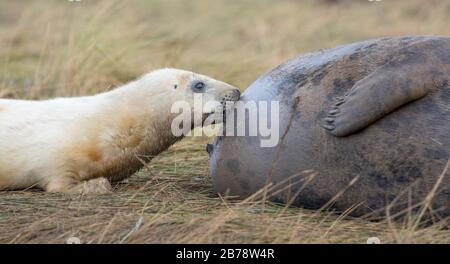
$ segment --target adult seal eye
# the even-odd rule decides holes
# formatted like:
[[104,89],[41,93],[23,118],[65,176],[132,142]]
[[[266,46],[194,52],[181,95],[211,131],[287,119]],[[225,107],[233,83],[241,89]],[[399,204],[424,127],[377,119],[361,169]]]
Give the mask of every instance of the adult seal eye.
[[205,87],[205,83],[203,82],[197,82],[193,84],[192,89],[195,92],[203,92],[203,91]]

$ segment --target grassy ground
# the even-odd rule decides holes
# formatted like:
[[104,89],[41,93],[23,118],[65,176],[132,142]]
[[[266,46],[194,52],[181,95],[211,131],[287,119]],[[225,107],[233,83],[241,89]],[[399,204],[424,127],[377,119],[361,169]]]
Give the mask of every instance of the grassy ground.
[[[258,76],[288,58],[305,52],[361,40],[389,35],[422,34],[450,34],[450,1],[394,1],[371,2],[365,1],[231,1],[223,0],[175,1],[171,0],[133,1],[20,1],[0,0],[0,97],[23,98],[42,98],[90,94],[110,89],[153,69],[168,66],[188,69],[207,74],[245,89]],[[57,194],[48,194],[34,190],[0,193],[0,243],[64,243],[70,236],[77,236],[85,243],[224,242],[365,243],[368,237],[377,236],[385,243],[450,243],[449,231],[441,228],[442,223],[420,229],[410,221],[395,223],[388,221],[375,222],[297,208],[290,208],[253,199],[242,201],[230,201],[213,194],[208,176],[208,160],[204,148],[207,138],[185,139],[164,153],[131,179],[129,183],[116,186],[114,194],[95,197],[73,197]]]

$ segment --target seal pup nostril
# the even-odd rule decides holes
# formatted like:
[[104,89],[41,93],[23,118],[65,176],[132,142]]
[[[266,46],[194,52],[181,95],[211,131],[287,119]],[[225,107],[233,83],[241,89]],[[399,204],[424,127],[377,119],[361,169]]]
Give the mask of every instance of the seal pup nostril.
[[235,89],[234,91],[233,89],[233,97],[236,98],[237,101],[240,97],[241,93],[239,89]]

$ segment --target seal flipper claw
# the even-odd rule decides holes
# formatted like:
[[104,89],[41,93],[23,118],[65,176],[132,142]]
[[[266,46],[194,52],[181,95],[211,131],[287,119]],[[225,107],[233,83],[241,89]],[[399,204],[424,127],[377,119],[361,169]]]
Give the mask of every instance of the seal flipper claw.
[[334,108],[328,112],[328,115],[332,116],[330,115],[335,115],[339,113],[341,111],[337,108]]
[[334,130],[335,126],[331,124],[327,125],[323,125],[323,129],[324,128],[329,131],[330,131]]
[[328,123],[333,123],[334,122],[334,118],[332,117],[329,117],[325,118],[325,121]]
[[[405,104],[418,99],[424,96],[436,87],[438,83],[445,80],[435,79],[436,75],[423,63],[412,63],[399,67],[395,64],[388,63],[356,83],[349,93],[345,97],[342,103],[336,103],[329,112],[325,122],[333,122],[333,128],[325,127],[332,135],[340,137],[347,136],[360,130],[370,125]],[[442,76],[448,76],[450,69],[441,69],[447,72]],[[330,117],[334,121],[329,121]]]
[[338,106],[342,105],[345,101],[346,100],[339,100],[341,101],[337,101],[334,105],[334,106]]

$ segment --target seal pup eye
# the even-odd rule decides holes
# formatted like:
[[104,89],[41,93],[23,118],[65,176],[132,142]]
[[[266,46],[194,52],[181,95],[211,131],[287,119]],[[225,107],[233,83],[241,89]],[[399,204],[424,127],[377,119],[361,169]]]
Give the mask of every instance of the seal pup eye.
[[201,81],[200,81],[193,83],[192,88],[193,91],[197,93],[202,92],[203,92],[205,87],[205,83]]
[[174,89],[178,89],[176,88],[178,87],[176,83],[174,86]]

